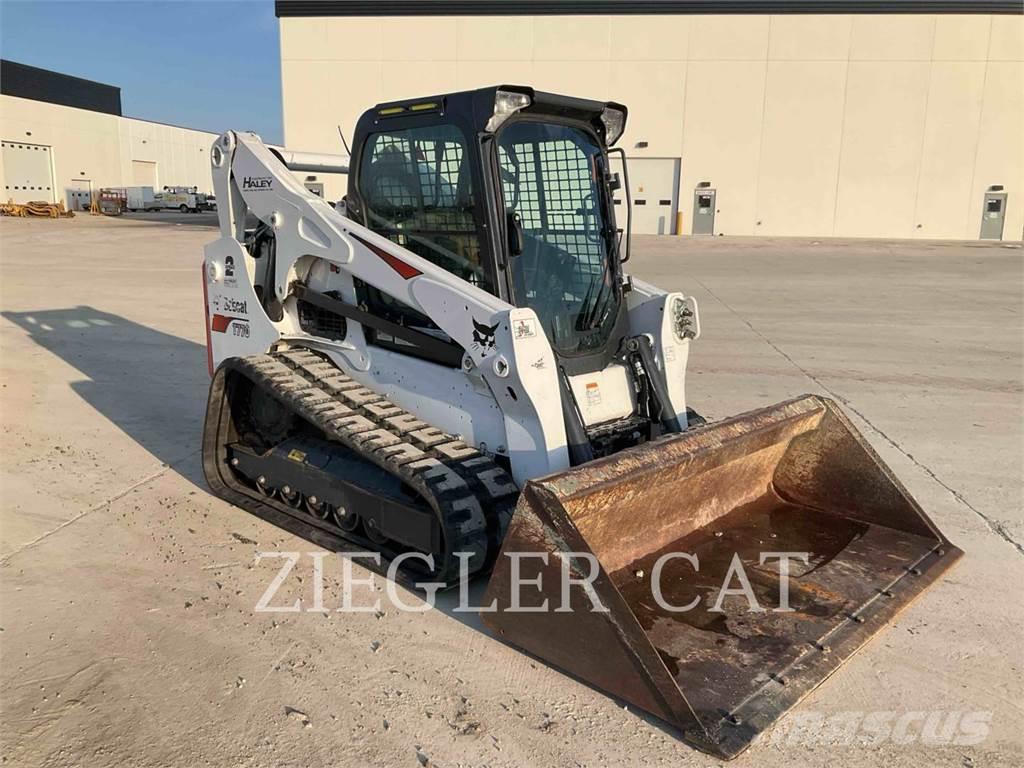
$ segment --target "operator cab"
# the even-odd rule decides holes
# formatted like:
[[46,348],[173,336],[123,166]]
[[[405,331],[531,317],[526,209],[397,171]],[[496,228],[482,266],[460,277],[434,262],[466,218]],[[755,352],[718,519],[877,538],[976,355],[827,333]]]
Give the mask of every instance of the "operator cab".
[[[618,179],[609,170],[608,149],[624,131],[625,106],[545,93],[521,86],[497,86],[477,90],[378,105],[361,116],[355,131],[346,205],[347,216],[484,290],[536,312],[561,365],[571,374],[602,370],[617,351],[626,328],[620,265],[628,248],[616,226],[612,197]],[[357,286],[360,302],[376,315],[435,336],[444,335],[430,319],[366,284]],[[431,359],[431,352],[378,333],[369,341],[401,352]]]

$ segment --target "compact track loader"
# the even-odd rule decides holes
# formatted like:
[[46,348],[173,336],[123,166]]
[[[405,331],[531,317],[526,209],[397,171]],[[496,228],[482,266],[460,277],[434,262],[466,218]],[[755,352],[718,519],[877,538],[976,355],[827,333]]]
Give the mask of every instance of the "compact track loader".
[[[628,206],[614,205],[626,157],[613,146],[625,128],[625,106],[502,86],[379,105],[365,113],[356,127],[350,160],[274,150],[252,133],[227,132],[211,148],[221,236],[206,248],[203,270],[211,383],[203,446],[204,472],[213,491],[225,499],[331,550],[379,552],[384,566],[401,558],[401,580],[451,585],[490,571],[483,621],[507,641],[679,727],[685,740],[717,756],[732,757],[826,677],[960,556],[831,400],[810,395],[707,425],[688,406],[683,382],[690,345],[701,333],[695,299],[656,288],[623,274],[629,255]],[[307,191],[296,173],[348,172],[343,211]],[[619,209],[628,212],[625,232],[615,222]]]

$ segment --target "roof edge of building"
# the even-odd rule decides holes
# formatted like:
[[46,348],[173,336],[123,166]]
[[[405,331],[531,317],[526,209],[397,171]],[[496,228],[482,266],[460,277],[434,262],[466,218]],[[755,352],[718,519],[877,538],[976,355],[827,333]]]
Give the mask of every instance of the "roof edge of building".
[[173,123],[157,120],[150,119],[133,115],[124,114],[120,116],[124,119],[153,124],[165,127],[175,128],[181,130],[186,130],[199,133],[205,133],[218,137],[224,133],[224,131],[216,131]]
[[0,59],[0,94],[118,116],[122,116],[121,87],[5,59]]

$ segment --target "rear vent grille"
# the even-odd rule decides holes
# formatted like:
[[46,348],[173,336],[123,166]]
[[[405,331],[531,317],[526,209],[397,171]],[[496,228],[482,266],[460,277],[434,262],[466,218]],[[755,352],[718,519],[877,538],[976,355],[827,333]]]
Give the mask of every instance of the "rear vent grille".
[[311,335],[336,341],[344,340],[347,329],[346,318],[338,314],[319,307],[307,301],[299,299],[297,303],[299,322],[303,331]]

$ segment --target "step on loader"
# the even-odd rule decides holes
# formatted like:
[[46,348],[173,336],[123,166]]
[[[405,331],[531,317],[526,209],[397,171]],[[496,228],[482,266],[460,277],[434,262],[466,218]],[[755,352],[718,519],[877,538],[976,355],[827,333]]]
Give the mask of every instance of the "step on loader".
[[[690,346],[701,334],[695,298],[657,288],[625,274],[630,251],[627,162],[615,144],[625,129],[627,107],[508,85],[376,105],[359,119],[348,158],[269,148],[254,133],[225,132],[211,148],[220,237],[206,248],[203,269],[211,385],[203,442],[204,473],[215,494],[323,547],[340,551],[374,551],[407,583],[455,585],[489,573],[482,618],[500,638],[674,725],[687,742],[718,757],[734,757],[826,677],[956,561],[961,552],[949,543],[832,400],[812,394],[708,424],[686,402],[685,372]],[[347,173],[347,194],[334,205],[305,189],[304,174]]]

